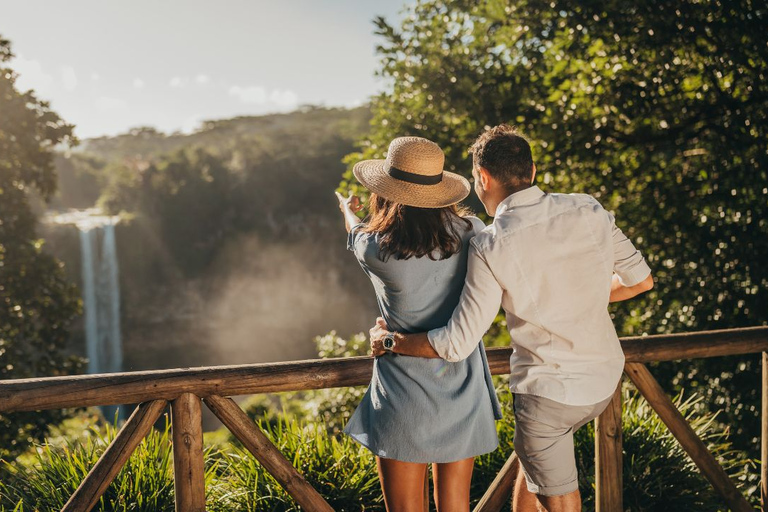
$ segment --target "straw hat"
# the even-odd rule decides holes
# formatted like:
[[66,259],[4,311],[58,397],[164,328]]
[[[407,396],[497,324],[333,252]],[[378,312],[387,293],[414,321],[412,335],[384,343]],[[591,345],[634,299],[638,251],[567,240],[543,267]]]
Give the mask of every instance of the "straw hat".
[[457,203],[467,197],[470,192],[470,184],[463,176],[443,170],[445,155],[436,143],[422,137],[399,137],[390,142],[386,159],[368,160],[357,163],[353,169],[353,174],[369,190],[389,200],[406,205],[425,208],[440,208]]

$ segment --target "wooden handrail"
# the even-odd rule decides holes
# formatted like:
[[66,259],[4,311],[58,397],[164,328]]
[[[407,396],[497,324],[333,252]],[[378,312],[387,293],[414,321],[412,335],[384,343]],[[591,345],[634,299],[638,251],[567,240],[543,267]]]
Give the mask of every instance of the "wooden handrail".
[[[328,512],[331,507],[301,476],[239,407],[227,396],[365,385],[371,377],[372,361],[369,357],[304,361],[13,380],[0,383],[0,412],[137,403],[141,404],[62,510],[90,510],[167,404],[171,400],[176,510],[205,511],[201,398],[303,508],[310,512]],[[747,502],[642,363],[689,358],[698,358],[762,352],[763,374],[761,489],[763,512],[767,510],[768,476],[768,330],[768,326],[669,335],[623,338],[621,342],[626,359],[625,372],[733,511],[751,510]],[[620,385],[611,406],[598,417],[596,440],[597,511],[602,512],[622,512],[621,411],[621,389]],[[499,512],[509,498],[519,465],[514,452],[477,506],[474,512]],[[508,374],[511,348],[488,348],[489,365],[493,374]]]
[[[214,395],[229,396],[364,385],[370,381],[372,369],[372,357],[354,357],[319,360],[175,369],[11,380],[0,382],[0,412],[28,411],[59,408],[130,404],[151,400],[174,400],[184,393],[192,393],[201,397]],[[754,353],[768,351],[768,327],[743,328],[680,334],[622,338],[621,342],[627,362],[645,362]],[[488,348],[488,360],[493,374],[509,374],[509,360],[512,348]]]

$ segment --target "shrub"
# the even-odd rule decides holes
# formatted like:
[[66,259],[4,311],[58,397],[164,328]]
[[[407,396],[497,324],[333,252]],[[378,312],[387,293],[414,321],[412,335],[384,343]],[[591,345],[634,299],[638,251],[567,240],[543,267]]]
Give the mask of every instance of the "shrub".
[[[363,394],[361,390],[346,388],[277,395],[251,400],[248,410],[261,416],[254,418],[266,435],[337,511],[375,511],[384,509],[373,454],[338,431]],[[704,478],[645,400],[628,384],[624,386],[623,432],[624,436],[624,509],[639,512],[678,510],[712,512],[725,509],[720,498]],[[115,427],[90,427],[85,434],[67,436],[66,428],[56,442],[45,444],[12,465],[7,463],[0,487],[0,512],[60,509],[116,433]],[[298,510],[295,503],[270,474],[225,429],[205,435],[207,506],[212,512],[270,512]],[[174,511],[172,463],[168,421],[164,429],[150,432],[97,506],[99,511]],[[695,431],[754,505],[759,499],[756,462],[730,445],[729,430],[717,421],[717,414],[698,412],[699,397],[676,397],[677,406]],[[511,395],[505,378],[496,378],[505,418],[497,423],[499,449],[476,459],[471,492],[474,507],[513,450],[514,426]],[[575,434],[580,487],[585,510],[594,510],[594,429],[590,423]],[[333,334],[317,339],[318,349],[326,356],[353,355],[366,350],[363,335],[354,337],[351,344]]]

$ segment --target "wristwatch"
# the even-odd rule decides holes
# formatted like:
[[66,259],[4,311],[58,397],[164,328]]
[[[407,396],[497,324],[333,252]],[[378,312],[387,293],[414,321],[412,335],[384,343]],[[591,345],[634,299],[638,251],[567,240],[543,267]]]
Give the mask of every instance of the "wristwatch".
[[382,341],[383,349],[392,352],[394,348],[395,342],[395,334],[389,331],[384,337]]

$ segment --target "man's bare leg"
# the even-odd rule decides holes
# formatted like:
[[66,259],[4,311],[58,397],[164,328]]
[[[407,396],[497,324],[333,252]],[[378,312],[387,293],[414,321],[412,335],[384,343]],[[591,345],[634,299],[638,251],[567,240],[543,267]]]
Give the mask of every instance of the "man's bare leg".
[[546,510],[548,512],[581,512],[581,502],[579,490],[577,490],[568,494],[557,496],[538,496],[538,500],[543,506],[542,510]]
[[565,495],[557,496],[543,496],[534,494],[529,491],[522,471],[520,471],[517,478],[514,492],[513,503],[513,512],[581,512],[581,503],[580,494],[578,490]]
[[542,509],[539,508],[539,503],[535,495],[528,490],[525,478],[522,469],[519,469],[516,481],[513,498],[513,512],[537,512]]

